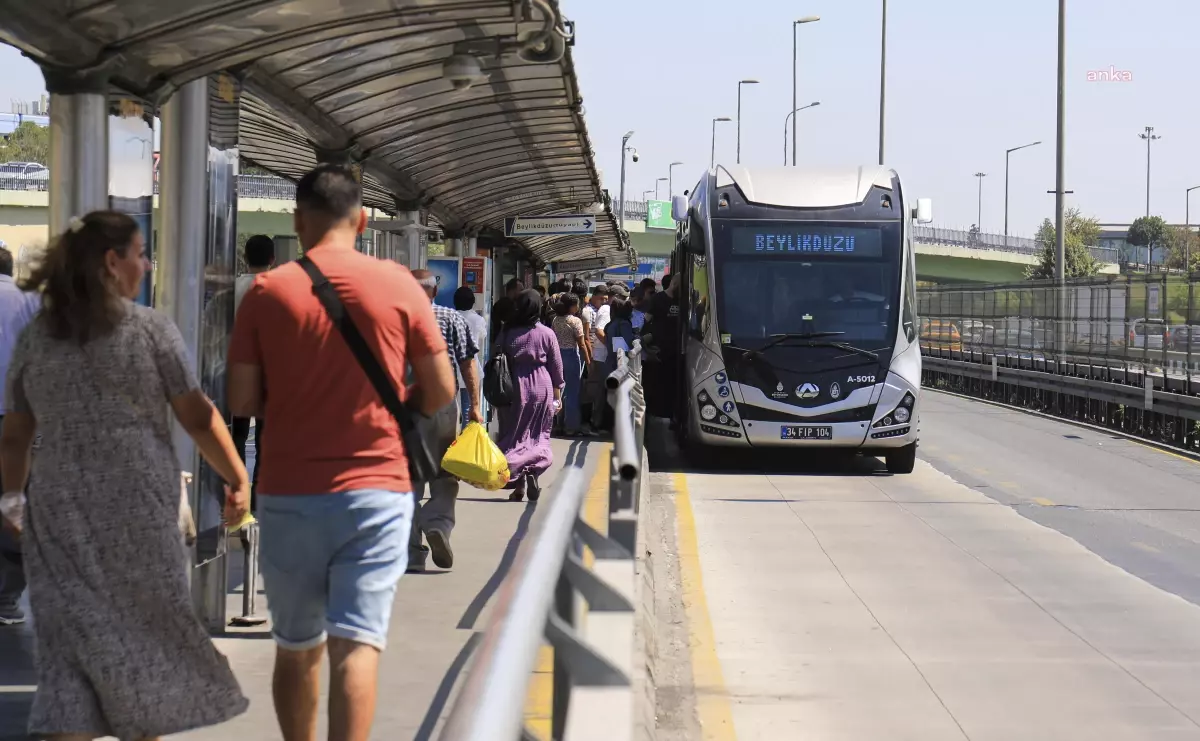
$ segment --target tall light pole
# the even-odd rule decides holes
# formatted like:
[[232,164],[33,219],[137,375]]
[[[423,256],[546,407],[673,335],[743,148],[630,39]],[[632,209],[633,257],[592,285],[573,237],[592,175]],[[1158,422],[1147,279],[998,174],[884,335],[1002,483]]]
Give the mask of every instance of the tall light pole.
[[676,161],[669,164],[669,173],[668,177],[669,191],[669,200],[673,198],[673,167],[684,165],[684,162]]
[[[1057,96],[1056,165],[1055,212],[1056,237],[1055,252],[1055,278],[1058,285],[1065,288],[1065,220],[1064,216],[1065,202],[1065,44],[1066,0],[1059,0],[1058,25]],[[1060,291],[1060,312],[1064,307],[1065,291]]]
[[1151,174],[1151,142],[1162,138],[1154,133],[1154,127],[1146,126],[1144,132],[1138,136],[1145,140],[1147,148],[1146,161],[1146,216],[1150,216],[1150,196]]
[[729,122],[733,120],[728,117],[718,117],[713,119],[712,128],[712,146],[710,158],[710,170],[715,166],[715,135],[716,123],[721,122]]
[[980,233],[982,233],[981,213],[982,197],[982,182],[984,177],[986,177],[986,173],[982,172],[978,172],[973,175],[978,178],[978,206],[976,226]]
[[1009,208],[1009,157],[1011,153],[1022,149],[1038,145],[1041,141],[1037,141],[1032,143],[1012,148],[1006,150],[1005,171],[1005,189],[1004,212],[1004,226],[1005,246],[1008,247],[1009,222],[1008,224]]
[[[788,121],[794,117],[794,115],[800,111],[820,105],[820,101],[815,101],[807,105],[800,108],[795,108],[785,117],[784,130],[784,148],[783,152],[784,162],[784,166],[788,165],[787,158],[787,151],[788,153],[787,143]],[[792,130],[793,138],[792,166],[796,166],[796,138],[795,134],[797,126],[793,120]]]
[[648,196],[655,191],[652,190],[646,190],[642,192],[643,197],[643,201],[646,202],[649,200]]
[[659,195],[659,183],[666,181],[670,182],[668,177],[661,177],[656,179],[655,186],[655,200],[660,200]]
[[737,128],[737,139],[736,162],[740,165],[741,123],[741,116],[742,86],[748,84],[758,84],[758,81],[754,79],[746,79],[738,82]]
[[1200,189],[1200,185],[1186,189],[1185,220],[1185,233],[1184,237],[1185,255],[1183,270],[1185,275],[1190,275],[1190,240],[1191,236],[1190,219],[1190,194],[1193,190]]
[[[792,111],[797,110],[798,103],[797,98],[797,29],[799,25],[819,21],[820,16],[806,16],[793,22],[793,63],[792,67],[793,89]],[[792,144],[793,154],[792,166],[796,166],[796,154],[797,138],[795,126],[793,128]],[[785,158],[784,165],[787,166],[786,155],[786,124],[785,126]]]
[[627,146],[628,140],[634,135],[635,131],[631,130],[624,134],[622,141],[622,152],[620,178],[620,208],[619,221],[620,229],[624,232],[625,202],[625,185],[626,157],[630,148]]
[[883,166],[885,147],[885,112],[886,90],[886,58],[887,36],[887,0],[882,0],[881,29],[880,87],[879,116],[879,133],[878,164]]

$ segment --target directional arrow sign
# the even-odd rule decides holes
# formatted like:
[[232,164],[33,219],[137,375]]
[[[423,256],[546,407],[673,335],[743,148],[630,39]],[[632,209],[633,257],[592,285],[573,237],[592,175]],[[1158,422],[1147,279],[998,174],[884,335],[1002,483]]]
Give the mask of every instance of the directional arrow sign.
[[596,230],[596,218],[590,215],[523,216],[505,217],[505,234],[509,237],[569,235],[593,235]]

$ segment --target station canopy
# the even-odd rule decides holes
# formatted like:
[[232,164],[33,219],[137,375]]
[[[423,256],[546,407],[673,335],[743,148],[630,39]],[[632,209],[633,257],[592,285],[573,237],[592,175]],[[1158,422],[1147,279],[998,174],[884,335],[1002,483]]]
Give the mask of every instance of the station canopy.
[[626,247],[599,181],[568,40],[570,33],[552,0],[0,0],[0,40],[19,48],[36,61],[72,70],[109,67],[112,83],[125,92],[156,102],[186,82],[225,70],[242,83],[239,147],[244,158],[294,180],[317,163],[314,145],[362,164],[366,204],[391,212],[423,208],[447,231],[502,230],[504,217],[588,213],[597,216],[596,235],[541,237],[524,241],[537,258],[548,262],[596,255],[626,263]]

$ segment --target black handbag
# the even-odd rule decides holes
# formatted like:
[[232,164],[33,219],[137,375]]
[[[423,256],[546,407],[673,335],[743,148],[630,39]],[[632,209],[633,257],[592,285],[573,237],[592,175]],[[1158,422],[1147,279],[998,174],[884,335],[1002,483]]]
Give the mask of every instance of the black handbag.
[[310,278],[314,286],[313,291],[326,311],[333,324],[338,330],[387,409],[397,421],[408,462],[410,477],[413,483],[433,481],[440,473],[440,465],[431,452],[418,420],[422,415],[407,408],[402,402],[386,370],[379,361],[354,323],[336,289],[308,256],[296,260]]
[[515,402],[517,394],[507,355],[503,350],[503,332],[501,332],[501,341],[494,346],[492,354],[485,367],[482,392],[486,400],[495,407],[509,407]]

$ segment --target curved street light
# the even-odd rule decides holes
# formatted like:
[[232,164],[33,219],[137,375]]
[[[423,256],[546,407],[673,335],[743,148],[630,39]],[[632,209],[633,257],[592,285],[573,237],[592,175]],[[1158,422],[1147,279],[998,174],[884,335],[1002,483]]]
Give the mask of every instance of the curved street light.
[[673,167],[684,165],[684,162],[676,161],[669,164],[669,169],[668,181],[669,185],[669,200],[673,199]]
[[[798,107],[797,93],[797,30],[799,25],[820,21],[820,16],[807,16],[793,21],[793,61],[792,68],[793,92],[792,108],[794,112]],[[793,158],[792,165],[796,166],[796,154],[797,140],[796,129],[793,128],[792,146],[793,152]],[[786,155],[784,165],[787,166]]]
[[715,135],[716,123],[721,122],[729,122],[733,120],[728,117],[718,117],[713,119],[712,128],[712,146],[710,158],[710,170],[715,166]]
[[621,231],[624,231],[625,201],[625,181],[626,155],[631,149],[626,145],[635,132],[630,130],[624,134],[622,141],[622,152],[620,178],[620,203],[619,224]]
[[759,81],[755,79],[745,79],[738,82],[738,96],[737,119],[737,141],[736,162],[740,165],[740,148],[741,140],[740,136],[741,130],[742,86],[749,84],[759,84]]
[[[793,110],[785,117],[784,130],[784,145],[783,149],[784,161],[784,166],[788,165],[787,158],[787,154],[788,150],[787,143],[788,121],[792,119],[797,112],[820,105],[820,101],[815,101],[807,105]],[[793,134],[792,141],[793,139],[792,165],[796,166],[796,153],[795,149],[796,143],[796,124],[793,122],[792,130]]]

